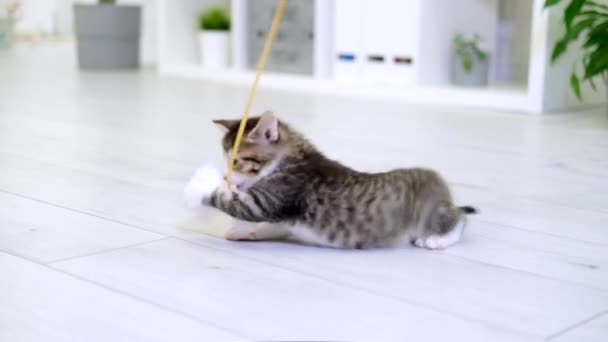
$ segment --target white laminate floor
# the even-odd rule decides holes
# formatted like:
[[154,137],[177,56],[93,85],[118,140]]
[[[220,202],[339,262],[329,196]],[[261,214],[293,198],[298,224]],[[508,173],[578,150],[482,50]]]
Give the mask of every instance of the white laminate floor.
[[194,81],[158,78],[154,72],[77,72],[71,45],[43,45],[0,52],[0,341],[225,341],[248,340],[387,341],[608,341],[608,119],[603,108],[542,118],[518,114],[368,101],[261,89],[255,110],[272,109],[318,144],[328,155],[360,169],[374,171],[397,167],[425,166],[437,169],[448,179],[459,203],[477,206],[483,213],[472,218],[462,242],[445,251],[428,251],[414,248],[362,251],[331,250],[284,243],[233,243],[182,229],[190,215],[182,206],[181,189],[192,171],[202,162],[220,157],[219,134],[210,119],[240,116],[248,89]]

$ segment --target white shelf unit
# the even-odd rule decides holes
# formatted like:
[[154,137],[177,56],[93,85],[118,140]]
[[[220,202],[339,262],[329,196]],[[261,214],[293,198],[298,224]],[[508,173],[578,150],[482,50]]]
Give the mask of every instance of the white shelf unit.
[[[568,77],[572,63],[566,58],[555,66],[549,66],[550,49],[560,33],[559,11],[548,12],[541,9],[545,0],[490,0],[289,0],[294,1],[315,1],[314,72],[309,76],[267,72],[262,78],[261,89],[269,88],[398,101],[483,108],[508,111],[520,111],[536,114],[567,109],[579,105],[569,92]],[[255,0],[157,0],[158,48],[158,70],[161,75],[249,86],[255,74],[247,68],[246,30],[247,6],[255,6]],[[447,80],[448,61],[451,38],[456,31],[470,34],[480,31],[484,36],[485,48],[495,55],[503,47],[498,38],[505,28],[500,26],[501,21],[520,20],[505,27],[512,30],[514,26],[519,30],[512,34],[516,51],[509,52],[520,58],[509,66],[516,69],[508,83],[493,82],[487,88],[468,88],[451,86]],[[402,47],[413,60],[415,67],[405,72],[407,82],[391,82],[390,77],[399,74],[398,70],[386,73],[380,77],[366,77],[365,70],[349,78],[339,77],[340,71],[334,60],[340,49],[338,35],[352,34],[351,41],[372,42],[376,49]],[[232,23],[232,67],[226,70],[205,69],[198,62],[196,39],[196,16],[204,9],[216,5],[222,5],[230,8]],[[373,27],[367,38],[358,38],[361,34],[344,28],[343,11],[357,1],[367,11],[377,11],[376,15],[387,23],[380,26],[362,20],[361,27]],[[587,104],[598,104],[604,99],[598,95],[587,96]],[[389,35],[399,30],[405,32],[403,36]],[[498,79],[495,66],[492,79]]]

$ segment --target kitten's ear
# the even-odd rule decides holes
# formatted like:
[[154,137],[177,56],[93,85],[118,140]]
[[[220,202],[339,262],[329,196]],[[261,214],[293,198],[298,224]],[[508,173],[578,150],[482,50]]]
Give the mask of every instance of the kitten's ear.
[[265,111],[261,116],[257,124],[251,131],[248,135],[248,139],[255,141],[264,141],[269,143],[273,143],[279,141],[279,133],[278,120],[276,116],[270,111]]
[[213,122],[224,134],[228,132],[239,124],[240,120],[213,120]]

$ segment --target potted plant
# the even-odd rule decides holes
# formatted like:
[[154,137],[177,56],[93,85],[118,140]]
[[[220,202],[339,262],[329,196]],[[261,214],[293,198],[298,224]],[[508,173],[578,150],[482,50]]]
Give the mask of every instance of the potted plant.
[[20,0],[0,0],[0,48],[9,48],[12,42],[12,38],[16,17],[16,13],[19,8],[21,4]]
[[77,53],[79,66],[84,69],[133,69],[139,66],[141,6],[135,5],[116,5],[116,0],[98,0],[97,4],[74,4],[75,29],[77,40]]
[[219,7],[213,7],[201,13],[198,18],[198,27],[200,31],[199,36],[199,46],[202,63],[205,67],[213,67],[226,68],[229,63],[229,40],[230,18],[226,9]]
[[452,84],[468,86],[486,86],[488,83],[489,67],[489,54],[478,46],[481,38],[476,34],[472,39],[466,39],[463,34],[458,34],[454,37],[452,46],[453,52],[452,54],[450,79]]
[[[600,1],[582,0],[569,0],[564,12],[563,22],[565,29],[565,33],[556,43],[552,51],[551,62],[555,63],[579,37],[583,37],[582,46],[578,51],[578,57],[570,77],[570,86],[578,99],[582,101],[581,81],[588,82],[595,91],[596,89],[595,79],[603,77],[608,93],[608,5]],[[563,0],[545,0],[545,8],[555,6]]]

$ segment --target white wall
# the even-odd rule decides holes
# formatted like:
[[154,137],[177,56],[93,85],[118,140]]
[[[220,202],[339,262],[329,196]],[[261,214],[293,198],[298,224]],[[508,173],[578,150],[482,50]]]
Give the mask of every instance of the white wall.
[[156,0],[140,0],[143,4],[142,22],[141,53],[141,62],[145,65],[154,65],[157,61],[157,47],[158,35],[157,31],[156,8],[157,4]]
[[[163,0],[166,5],[164,17],[158,26],[162,26],[165,33],[171,32],[171,35],[159,36],[159,44],[163,45],[163,55],[159,56],[167,64],[188,64],[193,65],[199,63],[199,52],[197,48],[197,37],[196,18],[200,12],[212,6],[222,6],[229,7],[229,0]],[[170,1],[172,5],[168,5]]]
[[19,19],[14,30],[18,33],[28,33],[48,35],[56,34],[56,15],[58,4],[61,0],[27,0],[23,2],[18,14]]
[[530,0],[499,0],[497,48],[496,46],[497,55],[495,59],[496,64],[496,78],[497,82],[524,84],[527,82],[528,76],[531,36],[532,14],[533,14],[532,3]]

